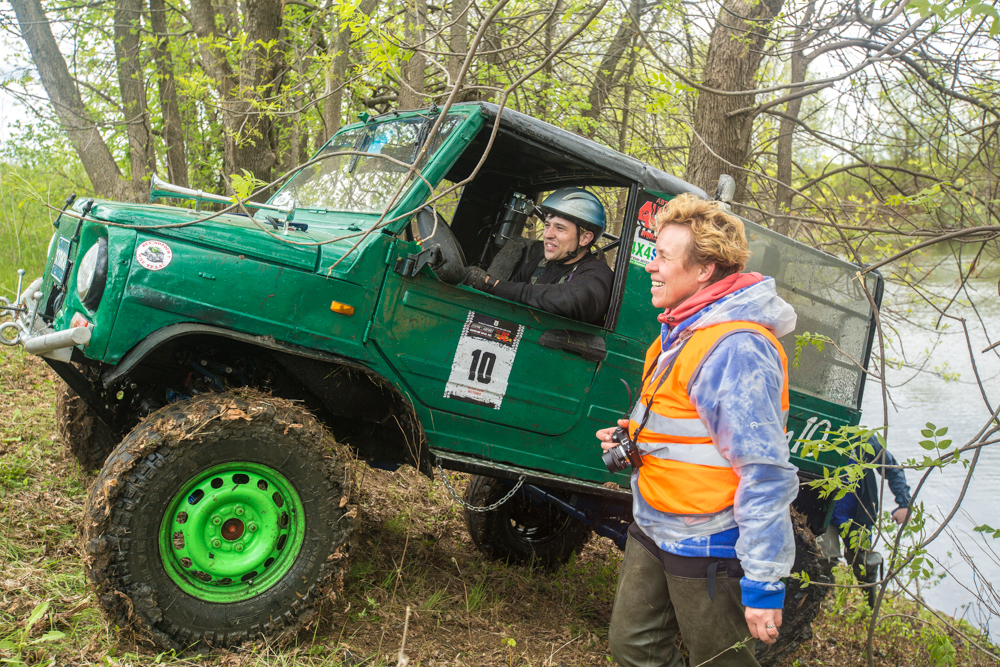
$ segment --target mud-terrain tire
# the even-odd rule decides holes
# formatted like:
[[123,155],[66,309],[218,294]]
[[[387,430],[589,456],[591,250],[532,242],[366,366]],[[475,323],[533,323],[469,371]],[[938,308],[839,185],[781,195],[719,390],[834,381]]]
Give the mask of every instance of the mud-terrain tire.
[[[496,509],[486,512],[465,511],[468,530],[476,547],[490,559],[522,564],[538,564],[551,567],[566,563],[574,552],[579,552],[591,537],[592,531],[589,526],[551,505],[539,506],[532,503],[525,495],[518,494]],[[477,507],[488,506],[498,501],[510,491],[509,487],[492,477],[472,475],[466,488],[464,496],[465,503]]]
[[99,470],[103,465],[105,460],[119,442],[119,438],[96,416],[91,408],[66,383],[60,383],[55,402],[55,413],[58,434],[70,453],[85,470]]
[[289,402],[241,389],[237,392],[201,395],[166,407],[153,414],[128,435],[107,460],[87,499],[84,522],[85,567],[100,604],[113,622],[161,648],[181,650],[193,647],[231,647],[252,639],[283,640],[310,618],[316,601],[339,593],[355,511],[350,504],[350,485],[347,449],[335,443],[313,415]]
[[769,645],[756,641],[756,658],[762,667],[771,667],[784,664],[786,658],[799,646],[813,637],[812,623],[820,611],[820,607],[829,592],[829,587],[816,583],[833,583],[832,570],[828,561],[824,558],[812,532],[808,528],[806,519],[794,509],[792,515],[796,555],[791,574],[804,573],[812,584],[804,587],[800,579],[789,577],[786,582],[786,593],[779,636],[775,644]]

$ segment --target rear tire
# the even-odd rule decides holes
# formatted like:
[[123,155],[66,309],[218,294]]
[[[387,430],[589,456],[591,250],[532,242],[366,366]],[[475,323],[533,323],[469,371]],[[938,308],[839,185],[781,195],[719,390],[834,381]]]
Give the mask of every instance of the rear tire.
[[[496,509],[486,512],[474,512],[466,509],[466,523],[474,544],[487,558],[514,563],[537,563],[547,566],[554,566],[566,563],[574,552],[579,552],[591,537],[592,531],[589,526],[551,505],[534,505],[526,496],[518,494]],[[472,475],[465,492],[465,501],[470,505],[481,507],[493,504],[509,493],[510,488],[495,478]]]
[[96,416],[91,408],[66,383],[61,383],[56,395],[55,410],[58,434],[70,453],[85,470],[97,470],[101,468],[109,454],[113,451],[120,439]]
[[258,638],[270,640],[286,638],[311,616],[315,603],[338,593],[352,524],[348,506],[350,489],[346,454],[309,413],[289,402],[245,391],[237,393],[205,394],[161,409],[130,433],[108,459],[89,496],[84,522],[85,564],[100,603],[113,622],[164,649],[180,650],[195,646],[229,647]]

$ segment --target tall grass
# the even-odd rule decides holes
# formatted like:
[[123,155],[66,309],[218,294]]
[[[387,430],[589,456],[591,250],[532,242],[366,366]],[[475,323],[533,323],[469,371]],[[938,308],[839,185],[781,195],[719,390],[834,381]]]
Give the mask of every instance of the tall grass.
[[16,269],[25,268],[25,285],[41,274],[44,268],[48,244],[54,230],[52,225],[69,194],[75,190],[83,194],[87,189],[80,189],[79,181],[71,177],[63,170],[50,171],[46,169],[19,167],[0,162],[0,295],[12,300],[16,297],[17,279]]

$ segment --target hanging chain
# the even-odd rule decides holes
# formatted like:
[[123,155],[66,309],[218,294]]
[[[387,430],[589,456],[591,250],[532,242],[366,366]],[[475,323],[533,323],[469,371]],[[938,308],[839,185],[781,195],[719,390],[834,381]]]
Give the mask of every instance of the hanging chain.
[[488,506],[478,507],[468,504],[462,499],[451,485],[439,461],[438,466],[438,470],[446,488],[455,500],[467,510],[480,513],[492,511],[498,508],[508,501],[520,488],[526,479],[525,475],[521,475],[513,489],[508,494],[498,501]]

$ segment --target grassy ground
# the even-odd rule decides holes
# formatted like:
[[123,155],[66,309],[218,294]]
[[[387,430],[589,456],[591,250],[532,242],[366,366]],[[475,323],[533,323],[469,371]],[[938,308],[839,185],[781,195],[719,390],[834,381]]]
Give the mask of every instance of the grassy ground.
[[[462,513],[441,484],[432,483],[408,469],[391,473],[356,467],[360,484],[358,532],[354,541],[351,566],[342,596],[323,605],[316,619],[287,646],[250,645],[243,650],[207,656],[177,656],[145,650],[107,624],[88,591],[80,563],[77,529],[88,486],[94,479],[66,457],[56,435],[52,408],[57,380],[44,364],[14,348],[0,349],[0,643],[0,659],[38,665],[129,665],[324,666],[396,665],[406,628],[405,652],[411,665],[611,665],[606,638],[620,556],[608,539],[594,539],[573,563],[555,572],[485,562],[469,541]],[[935,665],[934,649],[958,666],[995,664],[926,621],[930,616],[893,601],[876,639],[876,665]],[[859,594],[852,591],[833,600],[816,626],[816,637],[789,662],[798,665],[862,665],[868,614]]]

